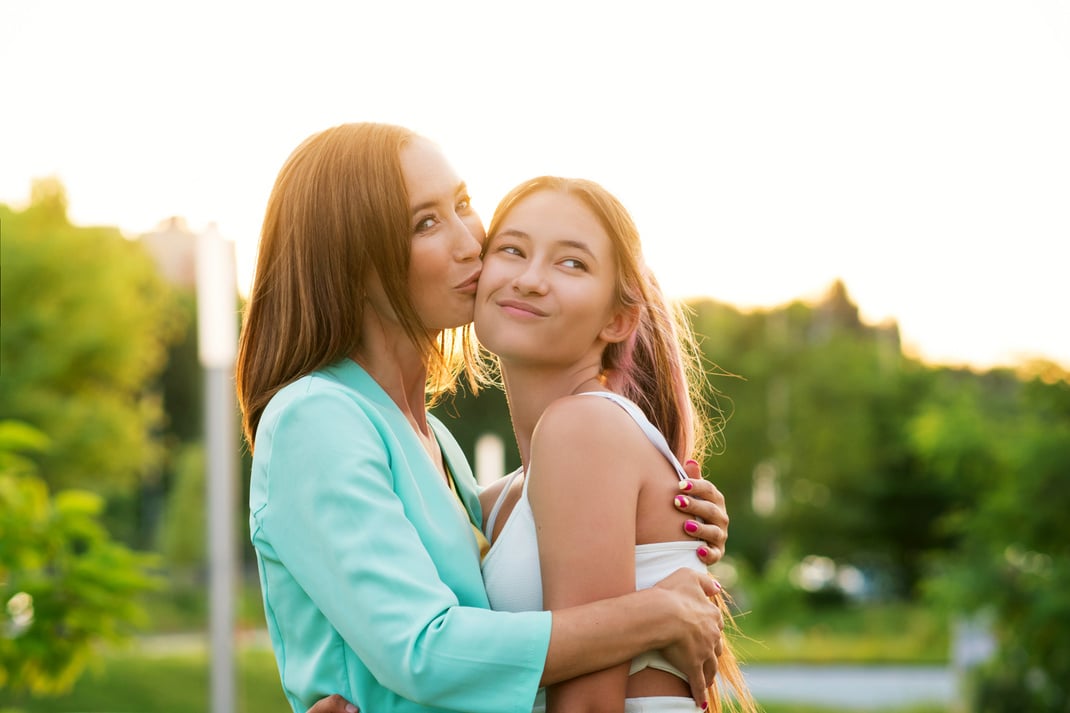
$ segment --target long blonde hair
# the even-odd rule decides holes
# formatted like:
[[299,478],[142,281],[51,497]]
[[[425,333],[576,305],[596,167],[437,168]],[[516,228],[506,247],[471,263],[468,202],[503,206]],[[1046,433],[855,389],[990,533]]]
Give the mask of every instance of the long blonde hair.
[[437,339],[424,327],[409,296],[408,275],[411,239],[409,205],[399,153],[417,135],[404,127],[373,123],[349,123],[311,135],[296,148],[280,170],[269,199],[261,233],[256,269],[240,335],[236,367],[236,389],[243,416],[243,430],[251,450],[262,411],[277,391],[290,382],[349,355],[361,344],[367,280],[375,272],[405,332],[423,351],[428,370],[428,392],[432,397],[453,389],[464,364],[475,360],[469,326],[440,332]]
[[539,191],[555,191],[576,197],[590,209],[610,238],[616,263],[616,300],[621,307],[639,310],[638,326],[626,341],[608,345],[603,354],[603,373],[608,387],[635,402],[656,427],[664,434],[672,450],[681,461],[691,457],[700,460],[723,426],[724,416],[704,399],[708,386],[699,350],[682,305],[668,301],[643,258],[639,233],[630,215],[621,203],[602,186],[590,180],[549,176],[542,176],[525,181],[510,191],[500,202],[487,228],[488,243],[514,206],[525,198]]
[[[553,191],[576,197],[590,209],[610,238],[616,263],[616,301],[622,307],[639,309],[637,329],[623,342],[608,345],[602,356],[602,375],[609,389],[635,402],[669,442],[669,447],[678,459],[694,458],[700,460],[709,442],[718,437],[725,418],[716,405],[707,403],[704,394],[715,392],[707,385],[700,352],[682,305],[669,303],[644,259],[638,229],[620,200],[594,181],[542,175],[519,184],[500,201],[487,229],[487,245],[518,202],[539,191]],[[718,678],[728,684],[736,709],[753,713],[758,711],[728,641],[724,641],[721,655],[717,657]],[[727,594],[721,589],[714,598],[730,628],[735,628]],[[708,694],[714,712],[723,708],[717,678],[710,685]]]
[[[620,307],[640,310],[637,327],[629,338],[622,342],[607,345],[602,358],[603,377],[608,388],[634,401],[666,438],[672,451],[682,461],[691,457],[700,461],[711,443],[716,442],[727,419],[716,404],[706,401],[706,394],[716,394],[708,382],[701,354],[682,305],[669,303],[643,258],[640,237],[632,218],[621,202],[595,181],[542,175],[519,184],[500,201],[487,229],[487,245],[497,233],[513,206],[538,191],[556,191],[576,197],[590,209],[610,238],[616,263],[616,298]],[[718,660],[718,677],[708,689],[713,711],[720,711],[727,697],[720,691],[722,680],[739,710],[755,713],[758,708],[746,685],[734,653],[726,640]],[[714,598],[731,630],[737,629],[723,588]]]

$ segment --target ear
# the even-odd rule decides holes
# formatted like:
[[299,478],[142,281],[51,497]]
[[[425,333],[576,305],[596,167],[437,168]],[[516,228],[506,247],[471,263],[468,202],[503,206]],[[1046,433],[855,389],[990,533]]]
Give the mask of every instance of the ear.
[[640,312],[640,308],[637,304],[629,307],[619,307],[615,309],[612,319],[603,327],[599,334],[601,340],[607,343],[617,343],[625,341],[638,327]]

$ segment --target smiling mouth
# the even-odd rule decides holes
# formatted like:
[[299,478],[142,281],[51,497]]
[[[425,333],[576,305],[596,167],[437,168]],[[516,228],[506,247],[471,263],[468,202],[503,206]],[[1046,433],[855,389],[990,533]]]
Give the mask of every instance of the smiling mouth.
[[506,300],[498,302],[498,306],[504,311],[508,313],[523,316],[531,316],[546,317],[547,313],[527,303],[513,300]]

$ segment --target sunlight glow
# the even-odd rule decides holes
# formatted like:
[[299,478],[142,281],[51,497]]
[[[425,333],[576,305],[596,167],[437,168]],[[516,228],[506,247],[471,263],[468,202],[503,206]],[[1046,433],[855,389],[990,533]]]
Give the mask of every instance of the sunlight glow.
[[212,223],[236,246],[239,286],[249,288],[261,217],[275,175],[290,151],[310,133],[341,122],[372,120],[404,124],[440,142],[467,181],[485,221],[500,196],[521,180],[543,173],[588,177],[617,194],[637,219],[651,264],[673,296],[707,296],[748,309],[816,298],[840,277],[867,321],[898,320],[907,350],[930,361],[987,367],[1041,356],[1070,368],[1070,209],[1070,5],[1054,0],[977,3],[966,0],[888,3],[820,2],[710,3],[693,0],[658,7],[601,2],[506,7],[494,2],[363,4],[328,1],[297,7],[241,3],[104,1],[96,3],[11,0],[0,7],[6,106],[0,138],[0,202],[23,205],[32,179],[55,174],[67,188],[73,221],[118,226],[131,238],[179,215],[197,232]]

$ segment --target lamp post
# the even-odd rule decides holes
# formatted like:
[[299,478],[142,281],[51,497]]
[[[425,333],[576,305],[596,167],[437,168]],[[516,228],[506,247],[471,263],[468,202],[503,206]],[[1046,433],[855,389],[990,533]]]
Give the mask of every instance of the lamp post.
[[198,338],[199,360],[205,371],[206,494],[208,511],[207,537],[209,561],[210,695],[212,713],[230,713],[235,710],[234,591],[237,558],[234,528],[236,440],[235,435],[236,408],[232,380],[237,341],[236,267],[233,243],[224,239],[213,224],[198,236],[196,255]]

